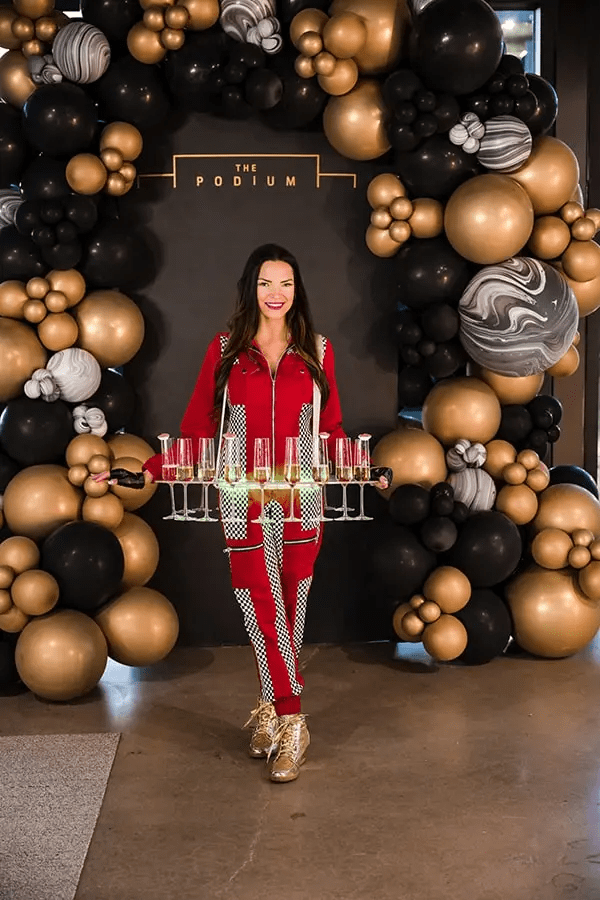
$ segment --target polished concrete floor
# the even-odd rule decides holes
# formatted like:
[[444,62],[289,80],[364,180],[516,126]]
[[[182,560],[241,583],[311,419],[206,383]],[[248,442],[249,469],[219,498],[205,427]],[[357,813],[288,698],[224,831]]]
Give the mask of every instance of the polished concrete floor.
[[91,696],[69,704],[49,704],[26,692],[0,699],[0,730],[5,734],[119,732],[123,733],[100,816],[75,900],[267,900],[600,900],[600,645],[598,641],[571,659],[550,661],[510,655],[478,668],[434,664],[419,645],[402,645],[395,660],[393,645],[311,646],[304,649],[305,705],[313,738],[309,758],[297,782],[279,786],[266,780],[264,763],[246,756],[247,733],[239,730],[255,700],[254,671],[249,648],[177,649],[165,662],[147,670],[131,670],[111,663],[98,689]]

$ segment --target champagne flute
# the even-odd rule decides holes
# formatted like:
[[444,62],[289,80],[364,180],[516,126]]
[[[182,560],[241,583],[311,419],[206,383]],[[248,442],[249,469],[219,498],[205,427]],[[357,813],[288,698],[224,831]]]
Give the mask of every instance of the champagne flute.
[[[229,432],[223,435],[221,451],[221,457],[223,461],[223,471],[225,481],[233,488],[241,479],[242,475],[240,457],[241,459],[239,437],[234,433]],[[227,504],[222,497],[222,508],[225,509],[231,506],[232,516],[223,518],[223,521],[232,524],[241,522],[241,519],[236,519],[235,514],[236,506],[234,493],[227,498]]]
[[361,520],[370,520],[373,518],[365,516],[364,507],[364,486],[370,479],[370,453],[369,442],[372,435],[364,433],[359,435],[354,442],[354,457],[353,461],[354,469],[354,477],[360,486],[360,514],[354,518]]
[[350,438],[346,437],[336,438],[336,477],[342,486],[343,499],[342,514],[339,518],[340,522],[349,520],[347,502],[347,484],[351,481],[353,476],[352,461],[352,446]]
[[184,502],[183,515],[184,519],[189,519],[188,500],[188,483],[193,480],[194,474],[194,470],[192,448],[192,439],[180,437],[176,442],[176,480],[183,482],[183,488]]
[[291,488],[290,493],[290,516],[285,520],[289,522],[300,522],[301,518],[295,517],[294,510],[294,490],[295,486],[300,480],[300,474],[299,437],[286,437],[284,477]]
[[254,444],[254,462],[253,475],[254,481],[260,485],[261,493],[261,512],[260,517],[255,521],[264,522],[264,508],[265,504],[264,493],[264,487],[265,483],[269,482],[271,475],[270,443],[268,438],[256,438]]
[[162,433],[158,435],[161,446],[161,460],[162,464],[161,471],[161,480],[169,484],[172,513],[171,518],[175,518],[177,513],[175,504],[174,485],[176,478],[176,466],[175,449],[173,440],[168,433]]
[[208,505],[208,490],[209,484],[213,483],[215,478],[215,463],[214,442],[212,438],[206,437],[200,437],[199,442],[197,471],[198,479],[203,483],[204,499],[204,512],[201,521],[218,521],[218,519],[210,516],[210,511]]
[[329,469],[328,446],[327,441],[330,435],[326,433],[320,433],[314,444],[313,453],[313,479],[321,488],[321,521],[326,521],[325,512],[325,486],[329,480]]

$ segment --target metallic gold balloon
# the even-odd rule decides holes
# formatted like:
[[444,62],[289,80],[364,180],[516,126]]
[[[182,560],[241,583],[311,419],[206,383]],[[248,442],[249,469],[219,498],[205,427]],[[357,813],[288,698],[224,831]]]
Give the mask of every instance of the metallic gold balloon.
[[463,653],[467,645],[468,637],[465,627],[458,619],[451,615],[443,614],[438,620],[427,626],[423,635],[423,644],[426,651],[435,659],[439,661],[449,661],[455,659]]
[[339,97],[332,97],[326,106],[323,117],[323,126],[325,135],[332,146],[342,155],[355,160],[369,160],[383,155],[390,147],[385,127],[385,108],[379,84],[372,80],[361,81],[348,93]]
[[4,513],[8,526],[14,533],[29,537],[36,541],[44,538],[61,525],[79,518],[82,504],[82,493],[69,482],[67,476],[67,469],[61,466],[48,464],[28,467],[22,470],[10,480],[4,494]]
[[34,541],[27,537],[15,535],[4,540],[0,545],[0,565],[10,567],[14,575],[18,575],[27,570],[32,569],[38,566],[40,558],[40,553],[37,546]]
[[531,200],[536,215],[550,214],[561,208],[571,197],[578,183],[579,177],[579,166],[575,154],[565,143],[551,136],[540,136],[534,140],[532,152],[525,164],[518,170],[509,176],[525,189]]
[[559,210],[559,214],[564,222],[571,226],[573,224],[579,219],[583,217],[584,213],[583,205],[576,201],[570,200],[563,205]]
[[544,568],[554,570],[561,569],[567,566],[569,553],[573,548],[573,542],[570,536],[565,531],[555,528],[546,528],[539,532],[534,538],[531,545],[531,554],[536,564]]
[[373,466],[389,466],[393,472],[392,483],[387,491],[383,491],[384,496],[389,496],[400,484],[415,483],[428,487],[445,480],[447,471],[444,449],[436,438],[424,431],[411,428],[399,428],[380,439],[373,450]]
[[517,525],[523,525],[529,523],[536,515],[538,508],[538,499],[536,493],[524,483],[515,485],[505,485],[498,493],[495,504],[495,509],[503,513]]
[[79,328],[79,346],[93,354],[101,367],[120,366],[129,361],[138,352],[144,337],[144,320],[138,306],[126,295],[114,290],[99,290],[88,294],[76,307],[74,312]]
[[88,471],[92,474],[97,474],[109,471],[111,467],[110,458],[104,454],[96,454],[88,460],[87,465]]
[[528,248],[533,255],[541,259],[555,259],[562,254],[570,242],[571,238],[571,232],[567,224],[560,217],[553,215],[547,215],[536,218],[528,244]]
[[421,594],[416,594],[411,597],[409,601],[409,605],[411,609],[418,610],[422,604],[426,602],[426,598]]
[[132,163],[126,162],[121,167],[119,170],[119,174],[123,177],[128,185],[128,190],[132,184],[137,174],[136,167]]
[[582,592],[591,600],[596,602],[600,601],[600,562],[595,559],[578,572],[578,585]]
[[408,220],[413,213],[414,209],[413,202],[406,196],[395,198],[390,205],[390,211],[393,217],[397,220]]
[[95,620],[103,631],[108,644],[110,657],[120,663],[132,666],[146,666],[157,662],[165,657],[175,645],[178,636],[179,626],[177,613],[171,603],[161,593],[146,587],[133,587],[106,605],[96,616]]
[[318,75],[327,76],[331,76],[336,68],[336,60],[334,56],[326,51],[322,51],[317,54],[314,60],[315,71]]
[[119,541],[124,555],[124,571],[122,583],[126,588],[145,585],[150,579],[156,570],[159,559],[159,546],[158,541],[152,529],[143,519],[131,513],[125,512],[120,524],[113,529],[115,534]]
[[5,402],[21,394],[24,385],[35,369],[44,368],[47,358],[47,354],[38,339],[33,329],[28,325],[13,319],[0,317],[0,402]]
[[364,46],[367,39],[367,30],[364,20],[351,12],[334,15],[325,25],[323,31],[323,41],[327,50],[337,58],[344,59],[355,56]]
[[35,34],[38,39],[44,42],[48,43],[52,42],[58,31],[58,25],[56,21],[49,17],[40,17],[35,23]]
[[90,474],[85,480],[82,486],[87,497],[96,498],[100,498],[107,494],[109,488],[108,481],[95,481]]
[[189,20],[189,13],[183,6],[174,6],[166,9],[164,16],[166,25],[171,29],[181,29],[185,28]]
[[406,195],[406,189],[398,177],[392,173],[382,173],[371,180],[367,189],[367,199],[372,208],[385,207],[389,208],[395,199]]
[[77,487],[81,487],[84,483],[89,475],[89,471],[86,465],[82,464],[77,464],[70,467],[68,471],[68,479],[70,483]]
[[457,377],[437,382],[427,396],[424,403],[422,419],[424,428],[444,444],[451,445],[462,439],[485,443],[494,437],[500,424],[501,414],[500,404],[493,390],[486,384],[478,379],[466,377]]
[[0,592],[0,614],[7,613],[13,606],[11,595],[9,590],[2,589]]
[[[0,565],[0,591],[7,591],[10,587],[15,577],[15,572],[10,565]],[[0,611],[6,611],[5,609]]]
[[580,356],[575,346],[571,346],[565,355],[553,366],[547,370],[547,374],[553,377],[568,377],[576,372],[579,366],[580,360]]
[[118,150],[110,147],[101,151],[100,158],[104,166],[111,171],[118,171],[123,164],[124,159],[122,153]]
[[583,217],[583,218],[576,220],[571,227],[571,234],[574,239],[582,241],[588,241],[592,240],[596,233],[597,229],[594,221],[590,218]]
[[542,657],[557,658],[569,656],[579,651],[594,637],[600,624],[600,604],[592,602],[580,589],[570,570],[551,571],[534,565],[510,582],[505,590],[514,623],[514,635],[519,645],[527,651]]
[[318,81],[323,90],[334,96],[340,96],[347,93],[354,88],[358,80],[358,69],[354,60],[350,59],[337,60],[331,75],[325,75],[319,74]]
[[13,5],[17,13],[21,16],[27,17],[31,19],[37,19],[44,16],[47,16],[54,11],[54,0],[13,0]]
[[470,261],[485,265],[501,262],[516,254],[527,242],[531,234],[534,222],[533,207],[526,191],[507,175],[483,174],[469,179],[458,187],[451,196],[445,208],[444,223],[447,238],[458,253]]
[[381,208],[374,209],[371,215],[370,220],[371,224],[376,228],[381,229],[387,229],[393,220],[391,215],[387,207],[379,207]]
[[99,192],[105,185],[107,178],[107,171],[101,160],[96,156],[90,153],[80,153],[73,157],[67,164],[65,174],[67,182],[73,191],[86,195],[91,195]]
[[14,604],[24,613],[29,616],[37,616],[45,614],[51,611],[59,600],[59,586],[55,578],[48,572],[38,569],[32,569],[17,576],[11,588],[11,593]]
[[585,212],[585,216],[593,221],[597,230],[600,230],[600,209],[594,208],[588,208]]
[[123,159],[131,161],[136,159],[142,151],[143,147],[143,139],[139,130],[132,124],[125,122],[118,121],[108,124],[102,131],[100,139],[100,151],[104,151],[108,149],[117,149],[122,155]]
[[38,326],[38,335],[43,345],[52,352],[55,352],[72,347],[77,340],[79,332],[78,326],[74,318],[68,313],[64,312],[62,313],[50,313]]
[[168,50],[174,51],[180,49],[185,42],[185,34],[183,30],[168,28],[164,28],[160,34],[160,40],[164,47]]
[[29,620],[29,616],[16,606],[14,604],[8,611],[0,615],[0,631],[4,631],[10,633],[17,633],[23,631]]
[[588,281],[600,275],[600,246],[591,240],[585,241],[573,240],[562,255],[561,262],[564,272],[571,279],[582,282]]
[[502,474],[505,467],[516,460],[517,450],[508,442],[499,439],[490,441],[486,445],[487,456],[482,468],[493,478],[497,480],[502,479]]
[[[130,511],[136,510],[145,504],[154,494],[157,488],[157,483],[148,481],[142,489],[136,489],[124,487],[117,484],[111,486],[112,491],[121,501],[125,510]],[[127,456],[115,458],[114,464],[114,468],[123,468],[133,472],[142,472],[142,461],[136,458]]]
[[515,377],[506,376],[473,364],[472,370],[475,376],[490,386],[496,395],[501,405],[520,404],[526,404],[538,394],[542,387],[544,379],[544,373]]
[[530,471],[536,468],[540,463],[539,455],[533,450],[528,448],[518,453],[517,458],[517,462],[524,466],[527,471]]
[[132,457],[140,462],[144,462],[156,453],[149,443],[142,438],[133,434],[127,433],[120,433],[111,437],[107,442],[110,452],[115,459],[121,457]]
[[15,36],[12,30],[12,24],[19,15],[12,6],[4,5],[0,7],[0,47],[16,51],[20,50],[21,41]]
[[426,601],[419,607],[418,612],[419,618],[426,624],[430,624],[440,618],[441,610],[438,604],[431,601]]
[[29,295],[22,282],[14,280],[8,280],[0,283],[0,316],[18,319],[24,318],[23,308],[29,297]]
[[108,443],[98,436],[90,433],[78,435],[71,440],[66,450],[66,461],[68,466],[71,467],[82,465],[86,467],[86,472],[88,472],[87,465],[90,460],[96,456],[100,456],[111,459],[112,455]]
[[579,546],[590,547],[594,540],[594,534],[590,531],[586,529],[576,529],[571,535],[574,545]]
[[404,616],[401,622],[401,629],[411,638],[419,639],[423,632],[425,625],[414,610],[409,610]]
[[103,674],[107,660],[107,650],[106,641],[100,629],[90,616],[75,610],[58,610],[31,621],[18,639],[15,654],[15,661],[20,678],[34,694],[49,700],[69,700],[84,695],[94,688]]
[[323,42],[320,34],[313,31],[307,31],[298,38],[297,47],[301,54],[308,57],[316,57],[323,49]]
[[298,50],[298,42],[302,35],[308,32],[314,32],[321,34],[329,18],[326,13],[320,10],[312,8],[308,8],[299,12],[291,21],[289,35],[293,44]]
[[10,50],[0,58],[0,98],[18,108],[22,108],[29,97],[35,91],[36,87],[30,76],[27,60],[21,52],[16,50]]
[[362,47],[354,56],[361,72],[365,74],[378,74],[392,69],[398,61],[405,46],[410,20],[410,16],[406,0],[334,0],[329,11],[331,16],[337,16],[346,13],[352,13],[360,17],[366,26],[366,39]]
[[407,241],[411,236],[412,232],[409,223],[405,221],[399,221],[395,220],[391,224],[388,230],[391,238],[399,245]]
[[160,62],[166,54],[166,48],[162,45],[159,34],[155,31],[148,29],[143,22],[137,22],[130,30],[127,36],[127,46],[132,57],[141,62],[147,64],[154,64]]
[[23,42],[31,41],[35,36],[35,27],[31,19],[23,16],[18,16],[13,22],[11,27],[13,35],[20,41]]
[[303,78],[311,78],[316,74],[314,64],[314,59],[312,58],[301,55],[296,58],[294,65],[295,70],[298,75]]
[[165,19],[163,11],[160,6],[150,6],[144,13],[142,20],[145,27],[151,31],[161,31],[165,26]]
[[428,576],[423,587],[423,593],[428,600],[437,604],[444,613],[454,613],[463,608],[468,602],[471,596],[471,585],[469,580],[463,572],[453,566],[440,566]]
[[110,530],[117,528],[121,524],[124,513],[122,502],[113,493],[109,492],[103,496],[95,497],[88,495],[83,503],[82,510],[82,520],[98,524]]
[[26,302],[23,307],[23,315],[28,322],[32,324],[38,324],[44,319],[47,314],[47,310],[45,305],[42,301],[33,299]]
[[392,238],[387,228],[378,228],[373,225],[369,225],[366,232],[365,239],[367,247],[373,254],[381,258],[393,257],[398,251],[401,244]]
[[46,278],[52,290],[63,293],[67,298],[69,308],[81,300],[85,294],[86,288],[86,284],[84,279],[80,272],[75,269],[70,269],[66,270],[53,270],[48,273]]
[[539,495],[539,511],[533,523],[534,530],[538,532],[545,528],[558,528],[570,533],[577,529],[585,528],[589,530],[596,536],[600,536],[600,503],[593,495],[583,488],[572,484],[558,484],[550,486]]
[[[26,282],[25,291],[28,297],[35,299],[43,299],[50,289],[50,284],[45,278],[37,277],[33,277]],[[12,284],[21,284],[18,282],[12,282]]]
[[591,553],[587,547],[580,546],[576,546],[569,552],[568,559],[568,564],[575,569],[581,569],[589,564],[591,560]]
[[26,58],[34,56],[43,56],[46,48],[43,42],[37,39],[33,39],[22,44],[21,51]]
[[392,622],[393,629],[400,640],[408,642],[419,642],[419,636],[409,636],[404,630],[402,626],[402,620],[407,613],[411,611],[411,607],[409,603],[403,603],[398,606],[393,615]]
[[590,545],[589,547],[593,560],[600,560],[600,539],[595,539]]
[[220,12],[219,0],[178,0],[178,6],[185,8],[189,14],[189,18],[186,27],[192,30],[204,30],[209,28],[217,22],[219,18]]
[[502,477],[507,484],[514,486],[524,484],[527,477],[527,468],[519,462],[515,462],[507,465],[502,472]]
[[107,193],[112,196],[123,196],[128,192],[132,185],[126,181],[126,180],[119,172],[111,172],[108,176],[105,187]]
[[444,207],[440,202],[432,198],[416,198],[412,203],[412,212],[408,220],[413,236],[417,238],[432,238],[437,236],[443,232],[444,226]]
[[550,477],[549,472],[546,466],[540,463],[540,466],[534,470],[529,472],[526,480],[526,484],[537,493],[543,491],[550,484]]
[[66,296],[62,292],[49,290],[44,299],[44,302],[49,312],[56,313],[61,313],[65,311],[68,305],[68,301]]
[[578,282],[570,278],[563,272],[559,266],[555,265],[566,280],[568,285],[572,289],[576,299],[580,316],[584,317],[589,315],[600,307],[600,275],[586,282]]

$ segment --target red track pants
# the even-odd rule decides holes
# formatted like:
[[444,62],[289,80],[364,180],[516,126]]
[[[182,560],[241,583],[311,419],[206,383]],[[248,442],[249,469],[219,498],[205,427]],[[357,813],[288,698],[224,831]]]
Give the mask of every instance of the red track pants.
[[245,627],[255,654],[262,699],[273,702],[278,715],[293,714],[300,712],[300,697],[304,682],[299,670],[298,657],[302,643],[307,599],[312,580],[314,565],[321,545],[322,529],[302,530],[300,522],[284,522],[285,512],[280,502],[272,500],[265,506],[265,521],[263,525],[250,521],[261,513],[259,504],[250,503],[246,537],[241,540],[227,539],[233,590],[243,614]]

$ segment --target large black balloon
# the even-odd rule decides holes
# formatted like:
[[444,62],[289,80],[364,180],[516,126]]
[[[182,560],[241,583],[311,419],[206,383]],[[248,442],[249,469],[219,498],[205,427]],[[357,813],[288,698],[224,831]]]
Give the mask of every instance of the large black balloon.
[[143,16],[143,11],[138,0],[81,0],[80,9],[83,20],[95,26],[102,31],[111,44],[115,42],[125,42],[130,28]]
[[96,204],[92,198],[78,194],[73,194],[64,200],[63,206],[66,219],[74,225],[78,232],[85,233],[91,230],[97,222],[98,218],[98,212]]
[[549,469],[551,485],[560,484],[573,484],[582,487],[591,493],[594,497],[599,498],[599,493],[598,486],[595,480],[586,470],[574,465],[557,465]]
[[399,600],[407,599],[413,594],[421,590],[425,580],[436,565],[436,556],[423,546],[409,528],[401,525],[394,526],[378,540],[372,556],[373,572],[379,590],[389,596],[394,596]]
[[412,239],[403,245],[394,259],[395,270],[400,302],[414,309],[423,310],[431,304],[448,302],[456,307],[471,276],[471,271],[468,262],[454,250],[443,235],[435,238],[425,239]]
[[20,471],[21,466],[12,459],[6,454],[0,451],[0,495],[4,492],[9,482]]
[[445,134],[438,134],[424,140],[414,151],[395,154],[395,168],[409,195],[415,197],[430,197],[445,202],[458,186],[471,177],[479,173],[481,169],[474,154],[465,154],[461,147],[453,145]]
[[494,72],[502,56],[502,32],[499,20],[492,8],[483,0],[437,0],[427,6],[416,19],[411,37],[411,61],[418,74],[429,87],[456,95],[467,94],[482,86]]
[[94,138],[98,121],[96,107],[91,97],[78,85],[64,81],[59,83],[42,85],[28,98],[23,111],[23,125],[25,134],[32,145],[41,152],[54,156],[67,157],[85,150],[90,146]]
[[0,108],[0,184],[4,186],[18,183],[20,177],[28,157],[28,146],[22,128],[22,118],[19,112],[7,103],[1,103]]
[[531,415],[525,406],[518,404],[510,404],[502,407],[501,422],[497,433],[495,437],[513,444],[516,444],[524,440],[531,431],[533,426]]
[[51,246],[42,248],[42,257],[49,267],[53,269],[70,269],[76,267],[81,260],[82,252],[82,247],[79,241],[74,240],[62,243],[56,243]]
[[460,321],[458,313],[456,309],[448,304],[443,303],[428,306],[422,316],[421,321],[423,330],[428,337],[437,342],[441,342],[448,341],[458,334]]
[[445,342],[440,342],[436,347],[434,352],[424,360],[424,366],[429,375],[436,379],[446,378],[455,373],[467,363],[467,356],[462,346],[457,339]]
[[95,84],[95,91],[103,116],[107,121],[124,120],[143,130],[160,124],[166,117],[170,109],[170,103],[158,69],[154,66],[147,65],[136,60],[129,56],[125,56],[120,59],[112,62],[104,75]]
[[562,417],[562,406],[559,400],[555,397],[551,395],[541,394],[532,399],[527,405],[532,421],[534,427],[542,429],[547,429],[554,425],[558,425]]
[[281,79],[283,88],[281,100],[273,107],[262,114],[264,121],[270,126],[277,129],[291,129],[304,127],[315,120],[322,112],[328,99],[328,95],[322,90],[315,78],[311,79],[301,78],[295,71],[290,61],[282,59],[274,62],[277,73]]
[[0,229],[0,281],[11,280],[15,279],[26,282],[32,277],[46,275],[47,267],[41,257],[39,249],[29,237],[19,234],[15,226],[11,225]]
[[67,196],[71,191],[65,176],[65,163],[41,154],[26,168],[21,180],[21,190],[24,199],[28,201],[48,201]]
[[539,75],[528,73],[527,77],[529,84],[529,89],[533,94],[536,100],[535,112],[525,121],[533,137],[545,134],[553,125],[558,113],[558,98],[555,90],[551,84]]
[[227,37],[220,29],[212,28],[207,31],[193,33],[187,37],[184,46],[178,50],[168,53],[165,60],[165,74],[170,89],[179,106],[197,111],[209,111],[223,85],[221,69],[226,59]]
[[512,630],[511,617],[505,604],[497,594],[488,589],[474,589],[467,605],[454,614],[465,627],[468,639],[466,648],[460,657],[461,661],[472,665],[483,664],[500,655],[507,646]]
[[0,418],[0,444],[5,452],[18,463],[25,466],[46,463],[64,462],[64,455],[67,445],[74,436],[72,414],[67,404],[60,400],[50,403],[40,399],[33,400],[23,396],[9,401]]
[[277,5],[277,14],[280,20],[284,23],[290,23],[296,14],[306,8],[316,8],[322,10],[327,10],[330,4],[330,0],[278,0]]
[[90,232],[80,268],[88,286],[95,288],[130,288],[140,286],[151,278],[151,266],[152,254],[139,231],[118,221],[109,220],[101,223]]
[[260,110],[267,110],[272,108],[278,104],[281,100],[283,95],[283,82],[277,73],[269,71],[265,68],[259,68],[249,74],[244,84],[245,95],[247,102],[253,107]]
[[393,520],[399,525],[412,525],[424,521],[430,513],[430,491],[418,484],[404,484],[397,487],[390,497],[388,509]]
[[420,408],[423,404],[432,386],[431,380],[427,372],[420,366],[406,366],[398,373],[398,402],[399,408]]
[[457,526],[449,516],[440,515],[429,517],[420,528],[420,536],[423,543],[426,547],[436,553],[441,553],[450,549],[456,541],[457,537]]
[[504,581],[515,569],[520,559],[522,550],[522,540],[518,527],[503,513],[493,510],[474,513],[461,527],[455,544],[445,556],[445,562],[461,570],[469,579],[473,587],[491,587]]
[[124,556],[118,539],[111,531],[97,524],[83,521],[74,521],[61,526],[44,541],[41,550],[41,567],[55,577],[60,587],[59,606],[73,609],[92,614],[118,590],[124,573]]
[[116,432],[125,428],[133,415],[135,407],[135,391],[128,381],[119,373],[111,369],[104,369],[102,373],[99,389],[90,397],[86,401],[86,406],[100,408],[103,412],[107,422],[109,432]]

